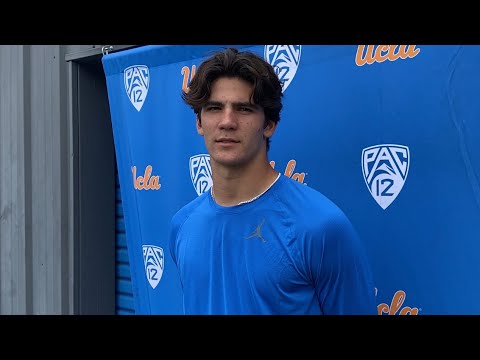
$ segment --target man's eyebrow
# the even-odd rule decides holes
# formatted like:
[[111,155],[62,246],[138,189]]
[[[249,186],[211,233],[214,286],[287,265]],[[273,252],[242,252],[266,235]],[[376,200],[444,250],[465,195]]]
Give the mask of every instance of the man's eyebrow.
[[256,107],[256,105],[250,102],[236,102],[232,104],[235,106],[240,107]]
[[216,106],[223,105],[222,102],[218,101],[207,101],[204,106],[213,106],[211,105]]
[[[256,105],[250,102],[234,102],[233,104],[232,102],[232,106],[239,107],[256,107]],[[223,102],[219,101],[209,100],[211,101],[207,101],[204,106],[223,106],[224,104]]]

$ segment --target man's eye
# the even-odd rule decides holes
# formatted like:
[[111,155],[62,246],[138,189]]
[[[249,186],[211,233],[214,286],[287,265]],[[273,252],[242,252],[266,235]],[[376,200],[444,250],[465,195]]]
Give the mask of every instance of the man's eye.
[[242,112],[251,112],[251,109],[247,107],[240,107],[238,110]]
[[205,109],[208,111],[215,111],[220,109],[220,107],[216,106],[209,106]]

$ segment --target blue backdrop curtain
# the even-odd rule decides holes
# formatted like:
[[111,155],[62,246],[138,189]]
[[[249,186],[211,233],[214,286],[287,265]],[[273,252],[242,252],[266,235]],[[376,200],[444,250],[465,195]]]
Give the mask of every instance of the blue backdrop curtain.
[[[258,53],[275,66],[284,84],[284,109],[269,152],[271,164],[275,169],[297,181],[321,191],[341,207],[354,224],[366,246],[375,276],[379,314],[480,314],[480,287],[477,280],[480,273],[480,138],[480,46],[414,45],[251,45],[238,47]],[[124,215],[136,314],[178,314],[182,312],[180,282],[169,253],[168,227],[171,216],[182,206],[211,188],[210,160],[202,139],[196,132],[194,114],[181,100],[181,89],[187,89],[198,65],[219,45],[169,46],[145,46],[106,55],[102,58],[107,84]]]

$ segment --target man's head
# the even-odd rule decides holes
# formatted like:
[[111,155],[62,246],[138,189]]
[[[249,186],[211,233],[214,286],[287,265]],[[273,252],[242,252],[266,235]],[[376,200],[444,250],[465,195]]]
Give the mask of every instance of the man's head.
[[[198,121],[201,122],[201,115],[202,109],[210,99],[212,87],[212,85],[218,78],[239,78],[247,82],[253,86],[250,102],[262,108],[265,115],[265,128],[270,121],[276,125],[280,119],[280,113],[282,109],[282,84],[279,79],[272,66],[262,58],[253,52],[245,51],[240,51],[233,48],[229,48],[222,51],[218,51],[200,65],[189,85],[189,90],[182,92],[182,98],[194,111],[197,116]],[[271,139],[267,138],[267,151],[268,151]]]

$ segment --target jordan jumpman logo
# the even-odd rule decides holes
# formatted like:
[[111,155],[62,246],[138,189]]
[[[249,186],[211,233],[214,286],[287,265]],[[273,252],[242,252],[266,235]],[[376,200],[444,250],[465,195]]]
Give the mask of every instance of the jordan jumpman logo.
[[252,233],[250,236],[246,237],[246,239],[255,238],[253,237],[258,237],[262,242],[266,242],[266,241],[263,237],[261,233],[261,229],[264,223],[265,223],[265,219],[262,220],[262,221],[256,228]]

